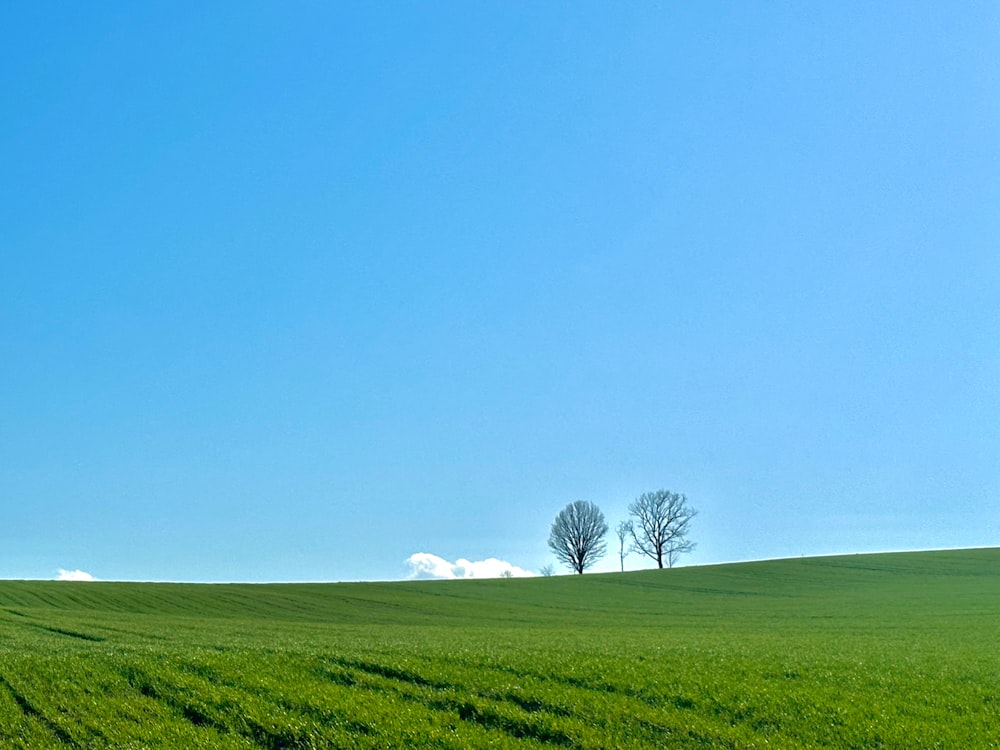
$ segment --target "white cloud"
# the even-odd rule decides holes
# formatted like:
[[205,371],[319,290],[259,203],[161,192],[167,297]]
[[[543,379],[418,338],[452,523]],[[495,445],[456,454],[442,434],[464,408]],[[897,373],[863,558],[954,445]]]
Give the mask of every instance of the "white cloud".
[[94,581],[96,580],[93,575],[81,570],[71,570],[59,569],[59,572],[57,580],[64,581]]
[[419,552],[410,556],[405,562],[410,569],[409,579],[448,579],[471,578],[500,578],[508,570],[513,577],[532,577],[534,573],[497,558],[490,558],[480,561],[470,561],[461,557],[455,562],[451,562],[431,553]]

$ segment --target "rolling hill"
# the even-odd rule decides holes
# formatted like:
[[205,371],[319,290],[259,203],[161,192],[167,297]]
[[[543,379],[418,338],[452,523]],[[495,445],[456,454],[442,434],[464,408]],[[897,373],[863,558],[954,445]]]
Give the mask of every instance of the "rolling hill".
[[1000,736],[1000,548],[808,558],[624,573],[525,579],[318,584],[198,584],[0,581],[0,747],[234,747],[257,748],[366,747],[887,747],[999,747]]

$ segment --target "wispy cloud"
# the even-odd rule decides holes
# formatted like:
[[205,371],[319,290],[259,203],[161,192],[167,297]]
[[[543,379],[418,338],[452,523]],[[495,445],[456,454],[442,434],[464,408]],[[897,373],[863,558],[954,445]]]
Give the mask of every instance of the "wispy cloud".
[[409,579],[448,579],[471,578],[500,578],[508,573],[514,577],[530,577],[536,574],[503,560],[492,558],[479,561],[472,561],[462,558],[452,562],[431,553],[419,552],[410,556],[405,562],[410,570]]
[[93,575],[81,570],[71,570],[59,569],[57,581],[94,581],[96,580]]

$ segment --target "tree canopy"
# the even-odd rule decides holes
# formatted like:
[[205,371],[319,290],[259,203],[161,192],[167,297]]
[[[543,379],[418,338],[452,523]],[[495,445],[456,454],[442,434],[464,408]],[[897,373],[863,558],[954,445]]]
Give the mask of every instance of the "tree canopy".
[[696,544],[687,538],[690,522],[698,513],[688,505],[685,495],[664,490],[658,490],[640,495],[629,507],[629,513],[633,517],[632,534],[635,549],[656,561],[658,567],[672,567],[679,555],[693,550]]
[[608,526],[600,509],[594,503],[586,501],[576,501],[566,506],[556,517],[551,528],[548,544],[558,560],[564,563],[577,573],[581,574],[606,553],[604,537],[608,530]]

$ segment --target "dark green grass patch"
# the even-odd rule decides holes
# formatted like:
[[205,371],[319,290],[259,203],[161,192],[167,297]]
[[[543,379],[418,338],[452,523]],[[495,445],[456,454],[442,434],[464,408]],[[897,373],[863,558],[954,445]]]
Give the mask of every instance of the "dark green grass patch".
[[519,580],[308,585],[221,585],[0,582],[0,748],[385,748],[390,747],[685,748],[1000,748],[1000,550],[976,550],[803,559],[632,573]]

